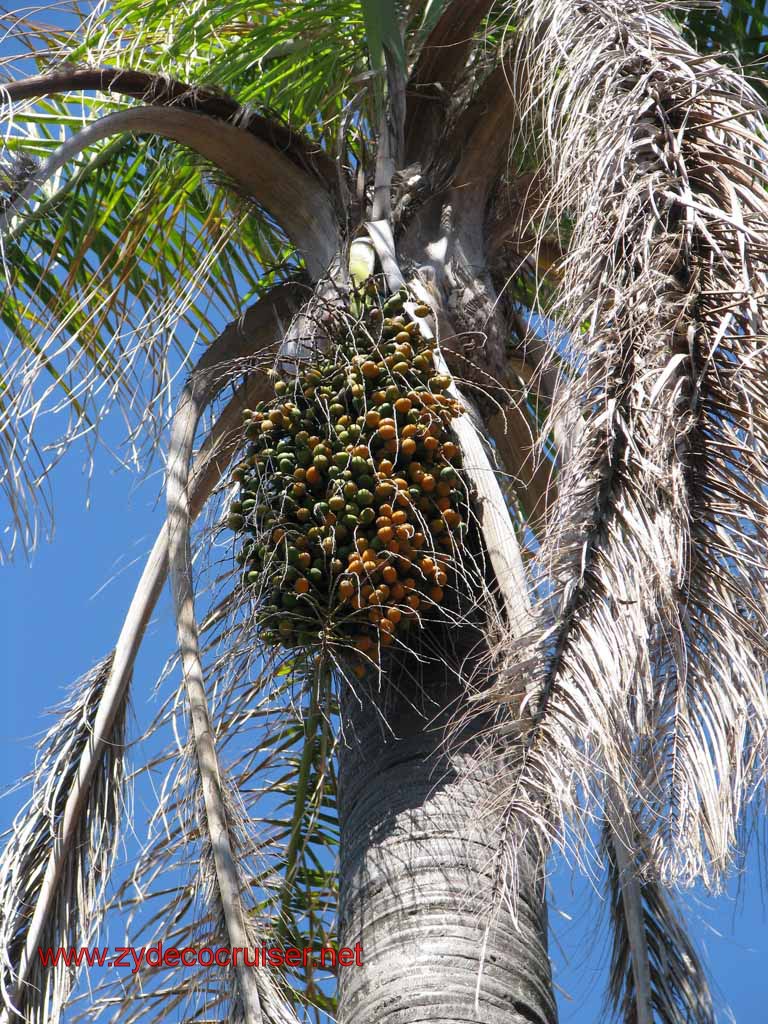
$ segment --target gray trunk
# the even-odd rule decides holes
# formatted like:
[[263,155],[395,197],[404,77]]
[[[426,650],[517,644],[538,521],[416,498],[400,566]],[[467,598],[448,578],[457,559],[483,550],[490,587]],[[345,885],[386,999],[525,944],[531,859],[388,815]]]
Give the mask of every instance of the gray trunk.
[[[533,861],[522,867],[518,931],[503,909],[486,935],[487,908],[492,899],[494,854],[500,829],[499,816],[488,814],[481,822],[478,810],[496,784],[493,767],[476,734],[464,735],[461,750],[445,750],[444,728],[460,691],[446,669],[445,678],[432,675],[422,681],[430,697],[427,703],[402,671],[392,675],[384,695],[366,696],[360,684],[360,702],[348,694],[341,696],[344,733],[339,765],[341,840],[340,893],[340,946],[362,945],[362,965],[339,969],[339,1024],[409,1024],[413,1022],[507,1024],[553,1024],[557,1019],[547,949],[546,912],[540,875]],[[396,738],[382,726],[381,710]]]

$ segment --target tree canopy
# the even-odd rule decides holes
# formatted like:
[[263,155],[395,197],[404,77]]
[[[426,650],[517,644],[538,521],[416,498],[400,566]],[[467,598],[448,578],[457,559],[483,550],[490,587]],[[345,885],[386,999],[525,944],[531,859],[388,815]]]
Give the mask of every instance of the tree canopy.
[[[170,571],[187,694],[161,707],[156,726],[185,736],[159,759],[174,778],[184,754],[188,706],[197,756],[183,793],[168,782],[149,842],[116,899],[178,933],[229,935],[248,891],[247,927],[315,948],[331,939],[336,900],[332,855],[337,841],[335,754],[340,738],[337,679],[317,671],[313,653],[260,648],[248,599],[233,589],[233,554],[223,577],[214,540],[231,505],[230,466],[242,448],[242,410],[268,398],[308,353],[307,338],[335,341],[333,315],[355,330],[362,317],[355,285],[375,272],[391,297],[401,286],[467,412],[459,438],[488,563],[489,667],[462,715],[488,717],[488,749],[508,748],[496,913],[516,913],[518,868],[525,848],[601,837],[613,928],[610,999],[623,1020],[710,1021],[707,982],[672,905],[672,888],[700,881],[717,890],[738,855],[764,776],[767,736],[768,371],[764,322],[768,243],[764,58],[768,17],[757,3],[682,6],[650,0],[549,0],[545,2],[180,2],[118,0],[89,8],[55,9],[48,24],[17,13],[4,15],[1,317],[6,332],[0,381],[0,479],[6,499],[5,555],[34,548],[54,506],[56,462],[78,441],[99,455],[99,424],[117,409],[127,425],[125,461],[145,471],[158,450],[167,455],[168,528],[158,538],[115,647],[83,681],[44,746],[26,813],[17,820],[1,862],[5,1003],[17,1001],[30,974],[41,986],[23,1005],[30,1020],[46,1020],[70,994],[68,973],[33,974],[28,948],[72,944],[97,921],[119,830],[126,704],[136,650]],[[334,1010],[328,984],[308,971],[238,978],[239,998],[271,1023]],[[209,834],[192,837],[215,894],[202,924],[177,865],[189,857],[188,809],[200,797]],[[199,995],[199,1013],[230,998],[225,986],[201,996],[202,975],[156,993],[150,1008],[128,987],[130,1017],[162,1016]],[[208,605],[198,628],[193,583]],[[225,760],[231,736],[248,743]]]

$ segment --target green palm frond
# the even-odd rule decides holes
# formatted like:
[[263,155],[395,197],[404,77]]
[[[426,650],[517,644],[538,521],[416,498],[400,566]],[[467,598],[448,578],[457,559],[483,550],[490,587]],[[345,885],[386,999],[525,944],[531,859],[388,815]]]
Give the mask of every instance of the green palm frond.
[[[168,417],[164,398],[175,368],[186,359],[190,342],[204,344],[262,288],[292,270],[299,262],[285,236],[256,207],[215,186],[203,163],[170,144],[150,138],[119,137],[96,146],[46,184],[33,203],[11,218],[2,246],[6,285],[0,308],[0,316],[13,342],[3,352],[3,443],[8,454],[2,482],[6,492],[14,488],[19,515],[34,502],[35,479],[27,479],[27,503],[18,492],[39,415],[66,407],[69,419],[54,437],[55,447],[39,469],[41,479],[72,438],[83,434],[93,443],[100,421],[114,404],[120,407],[137,442],[134,460],[150,449]],[[75,119],[74,106],[56,98],[36,103],[30,115],[16,108],[8,148],[12,160],[45,158],[55,151],[59,142],[47,124],[35,120],[43,109],[54,119]],[[92,123],[104,110],[84,97],[80,110]],[[34,529],[30,521],[22,526],[24,542],[31,543]]]
[[67,54],[73,63],[97,66],[113,64],[167,74],[195,83],[224,89],[241,103],[254,106],[308,132],[334,152],[339,119],[352,80],[367,71],[365,51],[361,46],[363,27],[361,7],[352,0],[313,0],[309,3],[282,4],[234,2],[212,5],[202,0],[183,6],[167,2],[147,4],[129,0],[111,5],[91,27],[81,46]]

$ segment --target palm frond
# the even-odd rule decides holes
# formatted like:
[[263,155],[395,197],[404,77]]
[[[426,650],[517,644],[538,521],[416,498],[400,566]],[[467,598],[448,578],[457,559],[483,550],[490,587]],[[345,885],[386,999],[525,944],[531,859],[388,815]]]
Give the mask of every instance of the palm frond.
[[[148,622],[165,582],[168,564],[168,532],[163,530],[154,544],[125,619],[115,650],[104,663],[105,678],[95,700],[92,733],[80,748],[66,749],[73,759],[63,774],[65,779],[72,775],[71,786],[63,786],[59,794],[62,804],[53,844],[48,849],[43,878],[38,880],[35,898],[26,905],[36,909],[27,939],[30,949],[37,949],[58,894],[57,887],[79,845],[78,838],[84,827],[91,797],[99,798],[99,767],[110,755],[112,732],[121,728],[133,666]],[[299,300],[296,285],[276,289],[272,295],[251,309],[242,320],[230,325],[199,361],[198,370],[206,384],[198,397],[198,415],[230,378],[220,364],[229,360],[230,370],[233,356],[252,355],[271,344],[274,318],[289,314]],[[232,398],[216,421],[188,476],[188,513],[191,519],[198,515],[220,477],[231,451],[246,396],[256,401],[264,378],[252,373],[247,395],[239,394]],[[7,947],[12,974],[26,982],[38,964],[9,941]],[[7,913],[12,921],[15,890],[11,887]],[[59,1003],[67,996],[65,987],[55,993]],[[3,857],[16,857],[12,841]],[[4,1000],[13,1002],[13,994],[5,985]],[[84,943],[87,931],[73,932]]]
[[766,132],[759,98],[739,75],[690,49],[656,4],[601,1],[585,5],[566,3],[514,7],[517,52],[513,87],[550,178],[552,219],[570,218],[573,226],[558,309],[561,327],[570,335],[569,361],[577,370],[555,415],[579,425],[538,560],[542,591],[535,635],[507,651],[511,670],[498,689],[503,699],[518,700],[525,686],[534,723],[509,803],[521,837],[536,822],[544,844],[573,816],[598,771],[624,783],[623,800],[642,794],[642,830],[652,837],[649,858],[666,879],[702,879],[715,887],[732,859],[743,806],[764,774],[768,720],[766,691],[768,599],[763,563],[768,537],[768,432],[763,414],[768,376],[765,313],[768,208],[764,172]]
[[[231,810],[226,801],[218,755],[213,738],[195,615],[192,572],[191,515],[188,489],[195,433],[204,409],[221,385],[221,362],[242,356],[242,338],[235,332],[219,337],[215,352],[211,349],[183,392],[172,427],[169,454],[167,493],[168,509],[168,559],[184,678],[189,703],[191,726],[204,809],[200,819],[205,823],[211,851],[209,857],[216,902],[220,902],[229,949],[245,947],[249,936],[242,898],[242,883],[233,853],[233,826]],[[264,1019],[258,978],[245,963],[234,967],[247,1024],[257,1024]],[[277,300],[270,295],[252,312],[264,321],[257,337],[262,343],[270,328],[280,330]],[[219,383],[210,379],[213,372],[219,375]]]
[[[322,948],[335,945],[336,880],[333,862],[337,843],[334,758],[335,704],[328,673],[318,673],[315,662],[267,656],[255,639],[248,595],[232,590],[231,568],[205,595],[212,611],[201,622],[203,670],[211,696],[214,737],[224,769],[222,786],[240,878],[250,947],[276,945],[312,949],[317,959]],[[186,695],[184,682],[171,688],[141,742],[162,742],[162,748],[138,771],[162,779],[146,845],[111,904],[133,945],[173,942],[176,947],[229,944],[217,904],[204,809],[201,805],[193,751],[184,739],[187,727]],[[91,1012],[112,1010],[123,1020],[148,1023],[164,1020],[182,1005],[186,1019],[207,1019],[232,1007],[231,971],[217,977],[200,968],[179,973],[171,985],[159,977],[136,975],[121,982],[107,976],[94,993],[83,993]],[[312,962],[281,972],[258,968],[259,994],[266,1021],[283,1021],[292,1011],[301,1019],[323,1020],[334,1009],[332,975]],[[210,557],[219,562],[214,537],[220,526],[221,511],[211,512],[211,525],[195,536],[201,569]]]
[[715,1018],[705,971],[670,894],[658,880],[646,876],[647,858],[642,834],[634,817],[607,814],[601,845],[607,868],[608,908],[612,939],[608,996],[616,1020],[626,1024],[714,1024]]
[[[177,332],[191,326],[194,337],[213,337],[219,318],[239,314],[243,296],[232,287],[237,277],[257,288],[259,278],[235,249],[242,213],[231,219],[222,193],[211,196],[197,168],[154,141],[121,140],[109,143],[75,167],[73,173],[55,183],[52,193],[14,226],[3,247],[6,283],[0,315],[12,339],[2,355],[3,439],[9,453],[4,466],[3,485],[6,492],[27,475],[28,493],[14,496],[26,543],[35,539],[31,525],[24,528],[23,512],[33,506],[36,488],[72,438],[83,434],[93,444],[99,423],[113,405],[120,404],[132,430],[143,435],[132,456],[137,465],[165,418],[160,397],[168,387],[172,370],[171,349],[183,356]],[[48,417],[59,443],[41,455],[39,472],[33,477],[25,459],[34,445],[40,419]],[[282,241],[262,247],[262,256],[269,266],[281,260]],[[206,275],[206,295],[200,298],[201,274]]]
[[[58,1020],[72,984],[72,973],[61,961],[51,968],[41,965],[37,949],[67,948],[89,942],[101,915],[104,887],[117,844],[123,807],[125,701],[121,705],[103,733],[99,713],[114,661],[110,654],[75,685],[67,702],[57,710],[57,720],[40,743],[35,769],[29,777],[33,792],[10,828],[0,860],[3,899],[0,905],[0,947],[3,951],[0,984],[4,1020],[16,1010],[24,1020],[39,1023]],[[80,765],[95,736],[100,739],[99,754],[89,779],[81,786]],[[61,836],[69,829],[74,829],[71,841],[61,850]],[[77,793],[78,808],[73,810],[70,794]]]
[[[190,327],[192,340],[211,340],[222,320],[239,313],[245,301],[298,259],[272,217],[239,190],[210,188],[210,168],[156,140],[130,138],[108,141],[59,169],[22,213],[6,210],[11,226],[2,246],[6,281],[1,311],[10,340],[0,364],[3,427],[0,472],[21,544],[30,548],[38,535],[34,507],[39,492],[50,504],[45,475],[76,436],[95,444],[101,419],[116,404],[121,407],[134,440],[128,458],[137,466],[151,450],[166,419],[164,404],[175,365],[187,354],[176,338]],[[316,183],[336,170],[295,132],[212,89],[192,89],[176,79],[113,69],[50,69],[49,36],[41,29],[46,45],[37,56],[42,75],[9,85],[3,94],[6,206],[19,207],[21,194],[37,176],[37,163],[50,160],[71,130],[88,129],[99,119],[129,109],[136,98],[184,110],[204,112],[222,125],[233,121],[268,147],[277,147],[290,173],[309,174]],[[53,443],[34,460],[40,421],[53,422]],[[316,226],[321,247],[333,244],[335,217],[321,217]],[[315,221],[314,215],[294,222],[301,234]],[[59,46],[72,37],[62,32]],[[228,167],[237,179],[239,165]],[[62,96],[56,89],[77,90]]]

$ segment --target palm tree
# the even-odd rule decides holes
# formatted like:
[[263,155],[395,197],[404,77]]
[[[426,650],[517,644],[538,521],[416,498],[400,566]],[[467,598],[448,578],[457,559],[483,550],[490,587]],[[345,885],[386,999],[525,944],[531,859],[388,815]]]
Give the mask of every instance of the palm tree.
[[[6,57],[2,317],[9,334],[0,394],[2,478],[10,512],[8,552],[33,547],[51,503],[52,464],[77,439],[97,447],[99,422],[116,406],[127,419],[134,463],[166,450],[168,520],[150,555],[114,649],[81,681],[42,746],[26,806],[11,829],[1,861],[2,1021],[56,1019],[73,991],[71,971],[40,966],[36,948],[84,944],[110,907],[150,942],[198,947],[362,947],[363,962],[332,975],[312,963],[272,970],[235,966],[132,979],[88,995],[88,1012],[138,1019],[223,1017],[267,1024],[337,1014],[342,1024],[389,1021],[555,1021],[543,877],[553,843],[580,850],[599,839],[611,912],[610,1006],[621,1021],[712,1022],[707,980],[674,906],[673,886],[701,880],[716,889],[734,859],[766,759],[768,375],[764,324],[768,218],[764,174],[766,132],[760,90],[710,50],[727,45],[741,62],[762,51],[763,9],[740,4],[675,20],[672,8],[647,0],[240,3],[117,0],[43,25],[15,15],[4,20],[21,52]],[[352,677],[345,652],[334,661],[318,641],[268,645],[222,520],[242,521],[229,475],[243,453],[242,411],[272,400],[275,380],[293,383],[359,326],[372,280],[384,298],[396,295],[449,379],[471,527],[452,567],[453,600]],[[162,704],[150,732],[172,740],[144,769],[166,772],[146,843],[132,868],[108,887],[124,815],[126,715],[135,656],[167,576],[173,592],[183,686]],[[46,410],[67,422],[52,445]],[[189,374],[173,409],[168,404],[178,372]]]

